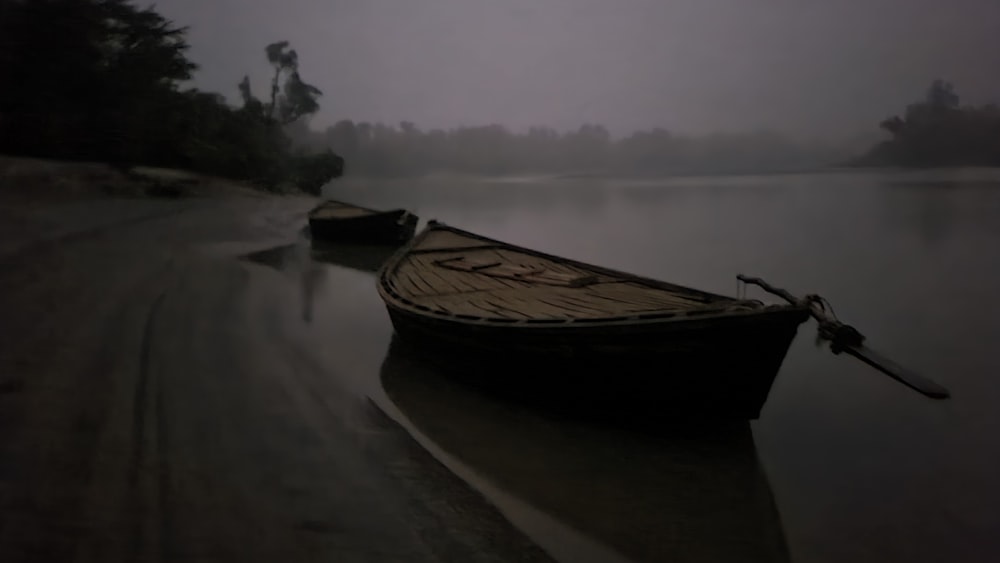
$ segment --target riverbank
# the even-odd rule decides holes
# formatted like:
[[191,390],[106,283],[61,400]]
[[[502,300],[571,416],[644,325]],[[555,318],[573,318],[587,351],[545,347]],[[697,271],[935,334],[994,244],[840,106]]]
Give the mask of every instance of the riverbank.
[[[32,204],[0,204],[0,242],[17,242],[17,249],[0,249],[0,507],[0,558],[3,562],[181,560],[250,562],[275,560],[535,562],[552,561],[480,495],[448,471],[350,385],[364,372],[342,327],[358,335],[368,318],[376,331],[389,322],[372,314],[353,318],[319,296],[306,320],[298,277],[240,258],[248,253],[290,243],[306,245],[298,236],[314,198],[278,197],[247,190],[238,193],[256,197],[103,197],[107,172],[97,168],[56,166],[35,173],[44,180]],[[338,279],[327,293],[342,295],[344,285]],[[328,267],[324,275],[334,279],[340,272]]]
[[267,195],[307,195],[302,190],[286,184],[276,191],[270,192],[242,182],[180,170],[148,167],[135,167],[125,170],[100,162],[76,162],[0,155],[0,199],[9,202],[51,202],[109,197],[130,198],[165,198],[172,199],[196,197],[261,197]]

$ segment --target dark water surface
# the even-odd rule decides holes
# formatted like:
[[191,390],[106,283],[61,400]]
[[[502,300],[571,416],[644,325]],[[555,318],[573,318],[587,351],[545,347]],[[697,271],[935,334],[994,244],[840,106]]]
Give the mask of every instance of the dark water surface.
[[[994,351],[1000,341],[1000,173],[959,170],[929,173],[876,172],[637,181],[594,179],[343,181],[328,187],[327,196],[380,208],[404,206],[419,215],[523,246],[733,296],[736,273],[758,275],[797,294],[819,293],[831,301],[841,319],[861,329],[875,349],[949,387],[954,397],[945,403],[928,400],[851,359],[814,347],[815,324],[801,327],[759,420],[745,426],[702,432],[683,430],[647,435],[556,420],[494,401],[439,376],[391,342],[391,326],[373,286],[372,258],[349,247],[323,250],[325,265],[302,277],[303,318],[325,334],[331,346],[323,352],[355,389],[396,414],[433,452],[476,486],[553,555],[567,561],[641,560],[858,561],[993,561],[1000,558],[1000,408],[1000,356]],[[262,261],[283,259],[280,253],[257,257]]]

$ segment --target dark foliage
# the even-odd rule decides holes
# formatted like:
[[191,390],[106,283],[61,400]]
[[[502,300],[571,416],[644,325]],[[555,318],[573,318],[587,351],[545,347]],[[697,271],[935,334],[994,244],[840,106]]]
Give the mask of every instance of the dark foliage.
[[332,178],[343,175],[344,160],[332,151],[328,150],[322,153],[302,154],[293,157],[292,162],[293,173],[292,181],[301,188],[311,193],[319,193],[321,188]]
[[318,90],[300,80],[296,52],[280,53],[286,63],[278,73],[287,73],[284,95],[274,95],[278,116],[267,115],[261,103],[251,97],[249,81],[240,84],[245,106],[238,109],[229,107],[220,95],[180,88],[197,67],[186,56],[185,28],[176,26],[151,8],[139,9],[126,0],[0,0],[0,72],[5,84],[0,90],[0,152],[72,160],[107,161],[123,168],[140,164],[176,167],[274,186],[291,179],[309,176],[311,189],[316,189],[317,170],[338,170],[343,160],[329,153],[316,158],[330,161],[324,168],[309,161],[309,173],[296,171],[299,160],[281,126],[318,110]]
[[889,165],[922,167],[949,166],[1000,166],[1000,107],[993,104],[980,107],[961,106],[959,97],[950,83],[936,79],[928,89],[924,101],[909,105],[903,117],[893,116],[883,121],[879,126],[893,137],[877,146],[855,163],[861,165]]

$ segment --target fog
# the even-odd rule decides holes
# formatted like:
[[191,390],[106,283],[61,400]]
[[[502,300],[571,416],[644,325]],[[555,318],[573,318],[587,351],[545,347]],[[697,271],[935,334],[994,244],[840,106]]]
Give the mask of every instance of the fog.
[[969,104],[1000,100],[1000,3],[993,0],[844,0],[837,2],[802,0],[628,0],[614,3],[601,0],[423,0],[419,1],[375,0],[349,2],[342,0],[162,0],[156,8],[179,24],[190,26],[191,57],[201,65],[195,85],[238,99],[236,84],[247,73],[261,92],[269,75],[262,48],[270,42],[287,38],[299,52],[304,78],[324,90],[321,111],[311,120],[319,129],[343,119],[394,124],[406,119],[426,128],[499,123],[518,131],[536,125],[568,130],[585,123],[602,123],[616,136],[655,127],[691,134],[768,129],[800,137],[841,138],[876,131],[878,122],[920,96],[934,77],[950,80]]

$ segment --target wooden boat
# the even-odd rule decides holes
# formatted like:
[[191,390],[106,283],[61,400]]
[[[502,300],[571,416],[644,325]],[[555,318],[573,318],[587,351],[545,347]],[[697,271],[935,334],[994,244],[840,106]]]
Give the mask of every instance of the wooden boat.
[[328,200],[313,209],[309,214],[309,228],[314,239],[356,242],[367,242],[383,244],[402,243],[412,238],[419,218],[403,209],[384,211],[378,211],[334,200]]
[[432,221],[424,230],[388,260],[379,273],[378,288],[399,338],[429,351],[431,356],[469,381],[515,398],[569,411],[601,409],[610,415],[625,410],[652,411],[664,416],[757,418],[799,325],[809,317],[807,306],[796,304],[764,306],[761,302],[731,298],[570,260],[507,244]]

